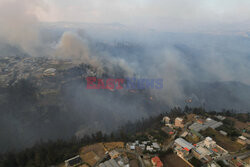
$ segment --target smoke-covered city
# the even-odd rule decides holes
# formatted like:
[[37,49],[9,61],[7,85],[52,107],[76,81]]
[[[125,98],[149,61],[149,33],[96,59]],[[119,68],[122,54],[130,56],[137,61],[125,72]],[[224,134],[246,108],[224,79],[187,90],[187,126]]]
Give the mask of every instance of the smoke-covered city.
[[250,2],[246,0],[210,0],[204,1],[188,0],[137,0],[133,1],[127,0],[77,0],[73,1],[59,0],[0,0],[0,167],[68,167],[72,166],[95,167],[190,167],[250,166],[250,21]]

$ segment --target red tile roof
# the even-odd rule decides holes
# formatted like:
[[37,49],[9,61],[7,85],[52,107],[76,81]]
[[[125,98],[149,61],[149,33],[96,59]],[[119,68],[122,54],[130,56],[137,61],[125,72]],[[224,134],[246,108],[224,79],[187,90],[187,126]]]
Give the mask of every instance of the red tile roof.
[[163,163],[161,162],[160,158],[156,156],[157,157],[154,157],[151,159],[154,164],[156,164],[157,167],[163,167]]
[[218,152],[218,150],[214,148],[213,150],[214,152]]

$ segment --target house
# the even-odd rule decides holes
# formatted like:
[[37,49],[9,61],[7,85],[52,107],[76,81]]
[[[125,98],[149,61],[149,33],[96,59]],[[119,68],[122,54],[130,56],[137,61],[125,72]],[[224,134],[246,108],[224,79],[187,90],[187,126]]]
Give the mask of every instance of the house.
[[209,137],[206,137],[205,140],[202,141],[196,144],[196,147],[193,149],[192,150],[193,155],[198,159],[202,161],[203,163],[210,162],[215,158],[224,155],[228,154],[228,152],[224,149],[218,145],[217,145],[215,141],[211,140],[213,139]]
[[239,136],[237,140],[237,142],[243,145],[246,145],[247,143],[247,138],[243,136]]
[[129,167],[129,159],[125,156],[121,156],[117,158],[116,161],[117,162],[119,166],[123,167],[127,167],[128,166]]
[[149,141],[142,141],[142,144],[146,145],[147,144],[151,142]]
[[161,162],[160,158],[156,156],[157,157],[153,157],[151,160],[151,161],[153,165],[153,166],[158,167],[163,167],[163,163]]
[[52,68],[48,68],[50,69],[46,69],[43,73],[44,76],[54,76],[56,71],[56,69]]
[[181,148],[182,149],[183,149],[189,152],[190,150],[194,148],[194,146],[193,145],[182,138],[177,138],[175,141],[176,146]]
[[139,148],[142,148],[140,149],[145,150],[145,144],[139,144]]
[[189,127],[190,130],[195,130],[193,131],[199,132],[199,131],[207,129],[209,127],[213,129],[215,129],[220,126],[224,124],[222,122],[218,122],[210,118],[207,118],[203,124],[201,124],[197,122],[194,123],[190,126]]
[[182,133],[184,134],[181,135],[181,137],[185,138],[188,134],[188,132],[186,131]]
[[200,159],[198,160],[205,159],[203,160],[207,162],[211,161],[212,158],[209,156],[214,153],[212,152],[205,147],[201,146],[200,146],[196,147],[196,148],[192,150],[193,155],[198,159]]
[[147,145],[146,150],[152,152],[153,150],[154,149],[150,146],[148,146]]
[[79,155],[76,156],[67,160],[65,160],[65,166],[68,167],[74,167],[80,165],[82,162],[82,160]]
[[153,144],[152,142],[152,147],[156,149],[156,150],[160,150],[160,147],[158,143],[154,142]]
[[216,147],[216,142],[214,141],[213,140],[211,137],[206,137],[204,141],[204,145],[208,148],[212,148]]
[[99,167],[119,167],[118,163],[113,159],[111,159],[104,162],[105,163],[101,163],[100,162]]
[[183,128],[184,126],[183,119],[178,117],[175,119],[175,126],[178,127]]
[[219,131],[222,135],[227,136],[227,133],[224,131],[221,130]]
[[131,145],[130,148],[130,150],[135,150],[135,146],[133,145]]
[[135,143],[127,143],[126,146],[126,148],[131,150],[135,150]]
[[166,116],[164,118],[163,116],[163,121],[165,124],[169,124],[170,122],[170,118]]
[[226,119],[226,117],[218,115],[217,117],[216,115],[216,118],[222,121],[225,119]]
[[206,123],[205,122],[203,119],[199,119],[198,118],[197,123],[202,124]]
[[111,159],[115,159],[115,158],[119,157],[120,153],[118,151],[114,150],[113,150],[109,152],[109,157],[110,155]]

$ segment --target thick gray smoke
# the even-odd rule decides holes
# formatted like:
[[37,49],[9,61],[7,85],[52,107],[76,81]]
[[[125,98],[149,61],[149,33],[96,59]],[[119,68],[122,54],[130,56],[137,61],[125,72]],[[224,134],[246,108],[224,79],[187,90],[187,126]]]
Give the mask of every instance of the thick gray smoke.
[[[75,134],[80,135],[98,130],[109,132],[123,123],[165,111],[170,107],[187,105],[194,106],[202,106],[212,110],[225,108],[229,109],[233,108],[249,112],[250,74],[250,43],[248,32],[244,32],[244,36],[232,34],[222,35],[203,33],[169,33],[151,30],[137,30],[118,24],[103,24],[41,23],[35,14],[37,10],[47,9],[40,1],[32,0],[2,0],[0,4],[0,44],[5,43],[18,48],[30,56],[55,60],[66,60],[70,62],[72,68],[58,69],[55,78],[42,78],[37,85],[41,85],[40,81],[45,83],[45,87],[50,91],[38,92],[42,94],[35,107],[31,102],[14,108],[11,99],[8,104],[12,105],[5,106],[7,115],[0,117],[3,127],[9,127],[1,137],[0,146],[5,146],[5,151],[9,149],[8,138],[13,138],[13,134],[18,134],[18,141],[12,141],[11,149],[19,146],[29,146],[41,138],[50,139],[69,137]],[[147,90],[132,92],[125,90],[118,91],[86,90],[82,76],[93,67],[98,77],[106,77],[123,78],[133,76],[150,79],[162,78],[164,81],[163,90]],[[0,56],[5,56],[6,52],[2,52],[0,45]],[[192,103],[186,104],[187,99],[191,99]],[[63,132],[57,132],[59,128],[66,130]],[[40,72],[48,66],[44,65]],[[49,64],[54,68],[59,66]],[[15,114],[16,111],[24,114]]]
[[41,2],[43,1],[35,0],[25,0],[21,1],[17,0],[2,0],[0,3],[0,37],[1,41],[6,41],[11,44],[19,47],[25,51],[31,54],[33,54],[37,53],[36,50],[39,46],[39,22],[34,12],[39,9],[43,10],[44,6],[45,5]]
[[71,59],[74,63],[82,63],[89,64],[96,68],[98,68],[98,73],[102,73],[102,71],[103,71],[100,63],[97,59],[97,58],[90,54],[88,46],[86,41],[84,41],[75,34],[74,34],[70,32],[64,32],[60,40],[55,49],[55,53],[54,53],[57,58]]

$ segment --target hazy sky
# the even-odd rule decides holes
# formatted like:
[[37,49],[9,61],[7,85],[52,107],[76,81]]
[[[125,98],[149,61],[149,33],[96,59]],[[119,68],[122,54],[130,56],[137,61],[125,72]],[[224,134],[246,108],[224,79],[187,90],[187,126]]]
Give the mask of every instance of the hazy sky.
[[0,9],[2,5],[5,10],[7,5],[12,10],[18,10],[19,6],[24,7],[26,12],[34,14],[37,16],[39,21],[48,22],[56,22],[60,21],[71,22],[102,23],[112,23],[117,22],[128,26],[141,28],[171,30],[210,30],[230,27],[230,29],[239,28],[250,29],[250,0],[21,0],[0,0]]
[[118,22],[126,25],[138,27],[144,27],[156,29],[173,29],[183,27],[186,29],[202,29],[208,26],[221,26],[227,24],[237,24],[239,23],[244,24],[250,21],[250,0],[44,0],[43,10],[37,10],[36,12],[40,20],[53,22],[56,21],[84,22],[99,23],[103,23]]

